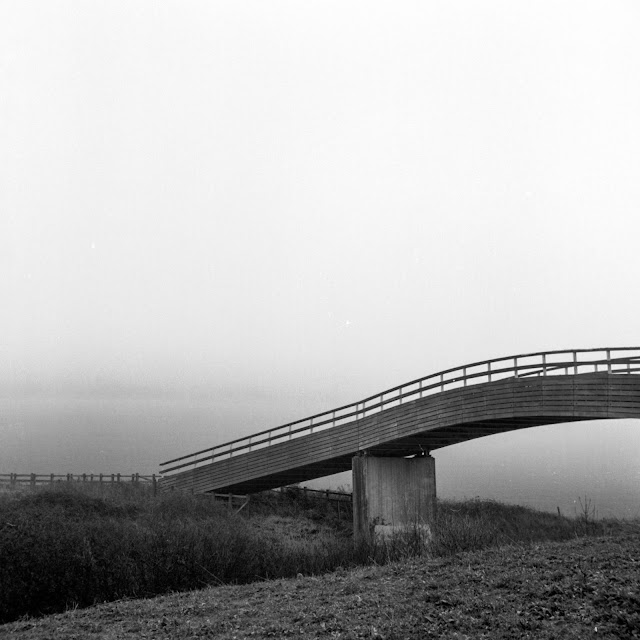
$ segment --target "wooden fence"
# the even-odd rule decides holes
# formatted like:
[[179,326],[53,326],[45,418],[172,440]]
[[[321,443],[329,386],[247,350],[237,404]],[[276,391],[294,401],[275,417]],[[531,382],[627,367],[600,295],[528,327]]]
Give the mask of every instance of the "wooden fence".
[[336,491],[311,489],[306,487],[289,486],[271,490],[278,493],[283,493],[287,495],[296,494],[299,496],[308,497],[313,500],[320,500],[332,502],[336,504],[338,519],[342,519],[344,513],[348,518],[353,514],[352,499],[352,494]]
[[26,474],[11,473],[7,474],[0,474],[0,487],[7,487],[11,489],[16,489],[22,487],[55,486],[61,483],[90,483],[100,485],[108,485],[122,483],[128,483],[138,485],[147,485],[152,487],[153,494],[156,495],[159,482],[161,478],[155,474],[149,475],[142,475],[137,473],[131,474],[35,474]]
[[337,491],[312,489],[305,487],[289,486],[273,490],[274,492],[283,493],[290,493],[294,492],[306,496],[308,495],[314,498],[321,498],[330,501],[344,502],[351,503],[352,501],[352,494]]

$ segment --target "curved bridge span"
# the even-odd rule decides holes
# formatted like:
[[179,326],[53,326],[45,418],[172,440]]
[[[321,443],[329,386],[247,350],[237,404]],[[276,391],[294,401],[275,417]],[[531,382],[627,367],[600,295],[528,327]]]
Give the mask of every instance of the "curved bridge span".
[[[361,401],[162,463],[164,486],[196,492],[252,493],[353,469],[358,456],[384,458],[429,457],[429,452],[441,447],[492,434],[546,424],[614,418],[640,418],[640,347],[623,347],[541,352],[494,359],[436,373],[384,391]],[[433,466],[433,493],[435,497],[435,470]]]

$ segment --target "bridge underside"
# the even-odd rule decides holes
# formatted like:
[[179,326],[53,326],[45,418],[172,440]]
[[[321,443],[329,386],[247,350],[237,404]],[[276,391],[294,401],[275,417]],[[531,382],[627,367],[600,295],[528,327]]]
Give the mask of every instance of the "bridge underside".
[[351,470],[353,457],[363,452],[380,457],[404,457],[423,454],[442,447],[484,436],[541,425],[585,420],[640,417],[640,376],[594,373],[571,376],[515,378],[450,390],[404,404],[356,421],[185,471],[162,479],[165,486],[200,492],[224,492],[248,494]]

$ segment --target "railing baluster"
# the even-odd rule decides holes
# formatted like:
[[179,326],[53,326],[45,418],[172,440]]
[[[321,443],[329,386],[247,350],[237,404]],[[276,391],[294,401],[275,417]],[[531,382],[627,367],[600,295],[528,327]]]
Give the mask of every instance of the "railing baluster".
[[607,362],[607,370],[608,374],[612,374],[611,355],[611,350],[607,348],[606,352]]
[[442,372],[440,375],[440,390],[443,391],[444,391],[444,380]]
[[491,382],[492,380],[491,363],[492,362],[489,362],[487,363],[488,367],[488,382]]
[[466,387],[467,385],[467,368],[465,367],[463,367],[463,386]]
[[542,356],[543,368],[543,376],[545,376],[547,375],[547,371],[546,354],[543,354]]
[[514,377],[518,378],[518,358],[516,357],[513,358],[514,364]]
[[577,375],[578,373],[577,358],[577,352],[573,350],[574,373],[574,375]]
[[423,382],[422,378],[419,382],[419,398],[422,398],[423,396]]

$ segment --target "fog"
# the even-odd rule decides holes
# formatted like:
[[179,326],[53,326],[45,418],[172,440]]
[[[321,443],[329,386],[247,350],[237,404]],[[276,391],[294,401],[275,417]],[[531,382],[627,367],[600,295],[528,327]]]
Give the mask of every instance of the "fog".
[[[438,370],[488,358],[547,349],[638,345],[638,214],[640,202],[640,78],[639,7],[633,2],[352,2],[122,2],[71,2],[3,2],[0,18],[0,472],[154,472],[160,461],[354,400]],[[540,503],[563,504],[560,493],[623,496],[625,513],[636,504],[640,482],[638,421],[557,426],[478,440],[436,453],[440,494],[504,496],[509,486],[532,487],[536,468],[551,481],[537,489]]]

